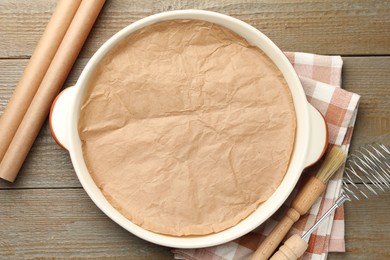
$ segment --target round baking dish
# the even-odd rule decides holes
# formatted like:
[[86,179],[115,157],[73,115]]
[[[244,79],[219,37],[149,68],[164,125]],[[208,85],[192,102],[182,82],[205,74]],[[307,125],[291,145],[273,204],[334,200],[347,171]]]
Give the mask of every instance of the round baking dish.
[[[253,230],[270,217],[282,204],[287,198],[296,184],[304,168],[314,163],[324,152],[327,142],[327,133],[326,124],[321,114],[307,102],[302,86],[297,75],[289,61],[278,47],[268,38],[255,28],[244,22],[226,15],[208,11],[194,10],[180,10],[161,13],[147,17],[136,22],[121,30],[107,41],[92,57],[81,74],[75,86],[65,89],[56,99],[53,104],[50,115],[50,125],[54,139],[63,147],[69,151],[75,171],[82,185],[95,204],[109,217],[128,231],[148,241],[165,246],[181,248],[195,248],[212,246],[232,240]],[[159,234],[148,231],[136,225],[119,213],[105,198],[92,179],[84,162],[78,130],[79,111],[88,80],[97,64],[111,48],[134,31],[154,23],[174,19],[188,19],[203,20],[221,25],[235,32],[245,38],[252,44],[264,51],[281,71],[285,78],[292,94],[297,120],[296,137],[292,157],[285,177],[273,195],[254,212],[235,226],[221,232],[204,236],[176,237]]]

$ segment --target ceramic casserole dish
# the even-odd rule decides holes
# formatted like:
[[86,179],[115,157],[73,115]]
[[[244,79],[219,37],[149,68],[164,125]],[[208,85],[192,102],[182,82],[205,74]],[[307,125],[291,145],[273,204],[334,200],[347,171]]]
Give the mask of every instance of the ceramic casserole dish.
[[[326,124],[321,114],[308,103],[300,81],[293,67],[280,49],[268,38],[255,28],[244,22],[226,15],[208,11],[194,10],[182,10],[166,12],[150,16],[133,23],[120,31],[103,44],[86,65],[75,86],[67,88],[59,94],[52,106],[50,117],[50,123],[53,136],[60,145],[69,151],[73,166],[83,187],[95,204],[110,218],[128,231],[141,238],[160,245],[179,248],[194,248],[214,246],[230,241],[251,231],[268,219],[285,201],[295,186],[304,168],[314,163],[324,152],[327,142],[327,133]],[[78,122],[80,109],[88,81],[95,67],[108,51],[124,38],[143,27],[159,22],[174,19],[191,19],[208,21],[228,28],[246,39],[250,43],[256,46],[266,53],[283,74],[291,92],[295,109],[297,124],[293,151],[286,175],[277,189],[268,200],[259,206],[253,213],[233,227],[217,233],[202,236],[180,237],[169,236],[155,233],[144,229],[133,223],[122,215],[108,202],[94,182],[89,173],[83,158],[81,142],[78,131]]]

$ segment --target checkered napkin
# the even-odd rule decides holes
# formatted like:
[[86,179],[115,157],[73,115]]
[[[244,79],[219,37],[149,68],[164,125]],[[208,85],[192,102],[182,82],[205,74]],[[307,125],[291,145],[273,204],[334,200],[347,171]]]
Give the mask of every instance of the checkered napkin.
[[[341,73],[343,61],[340,56],[325,56],[303,53],[286,52],[285,54],[293,65],[300,79],[309,102],[323,114],[328,124],[330,148],[335,145],[341,147],[344,151],[348,152],[358,107],[359,95],[341,89]],[[183,250],[179,249],[172,250],[176,259],[203,259],[207,260],[232,259],[247,259],[271,231],[285,214],[292,200],[301,186],[305,183],[305,179],[314,174],[318,171],[320,162],[314,166],[305,170],[294,191],[281,208],[268,220],[253,232],[235,240],[218,246],[208,248]],[[326,259],[328,251],[339,252],[345,252],[344,229],[344,209],[341,207],[320,226],[310,239],[308,248],[302,259]],[[286,238],[296,233],[301,235],[320,218],[339,196],[341,188],[341,182],[344,166],[335,175],[329,182],[326,190],[313,206],[308,214],[302,217],[292,228]]]

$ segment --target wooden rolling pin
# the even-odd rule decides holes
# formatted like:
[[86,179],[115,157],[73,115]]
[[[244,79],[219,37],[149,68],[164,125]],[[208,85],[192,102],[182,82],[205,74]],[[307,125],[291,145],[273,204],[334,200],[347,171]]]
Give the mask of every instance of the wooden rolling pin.
[[315,177],[311,177],[309,180],[299,192],[293,201],[286,215],[278,224],[251,257],[251,260],[268,260],[295,222],[303,215],[307,213],[314,203],[325,189],[326,188],[326,184],[336,171],[343,163],[345,161],[346,155],[340,148],[334,147],[328,154]]

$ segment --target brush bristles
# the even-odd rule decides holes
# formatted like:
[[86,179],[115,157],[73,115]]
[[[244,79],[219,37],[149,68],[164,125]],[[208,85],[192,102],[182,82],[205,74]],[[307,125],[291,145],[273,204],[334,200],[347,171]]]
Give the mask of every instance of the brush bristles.
[[323,183],[327,183],[328,181],[334,174],[341,165],[342,165],[346,158],[346,154],[345,153],[342,149],[337,147],[333,147],[332,149],[326,157],[321,167],[316,176],[316,178],[323,182]]

